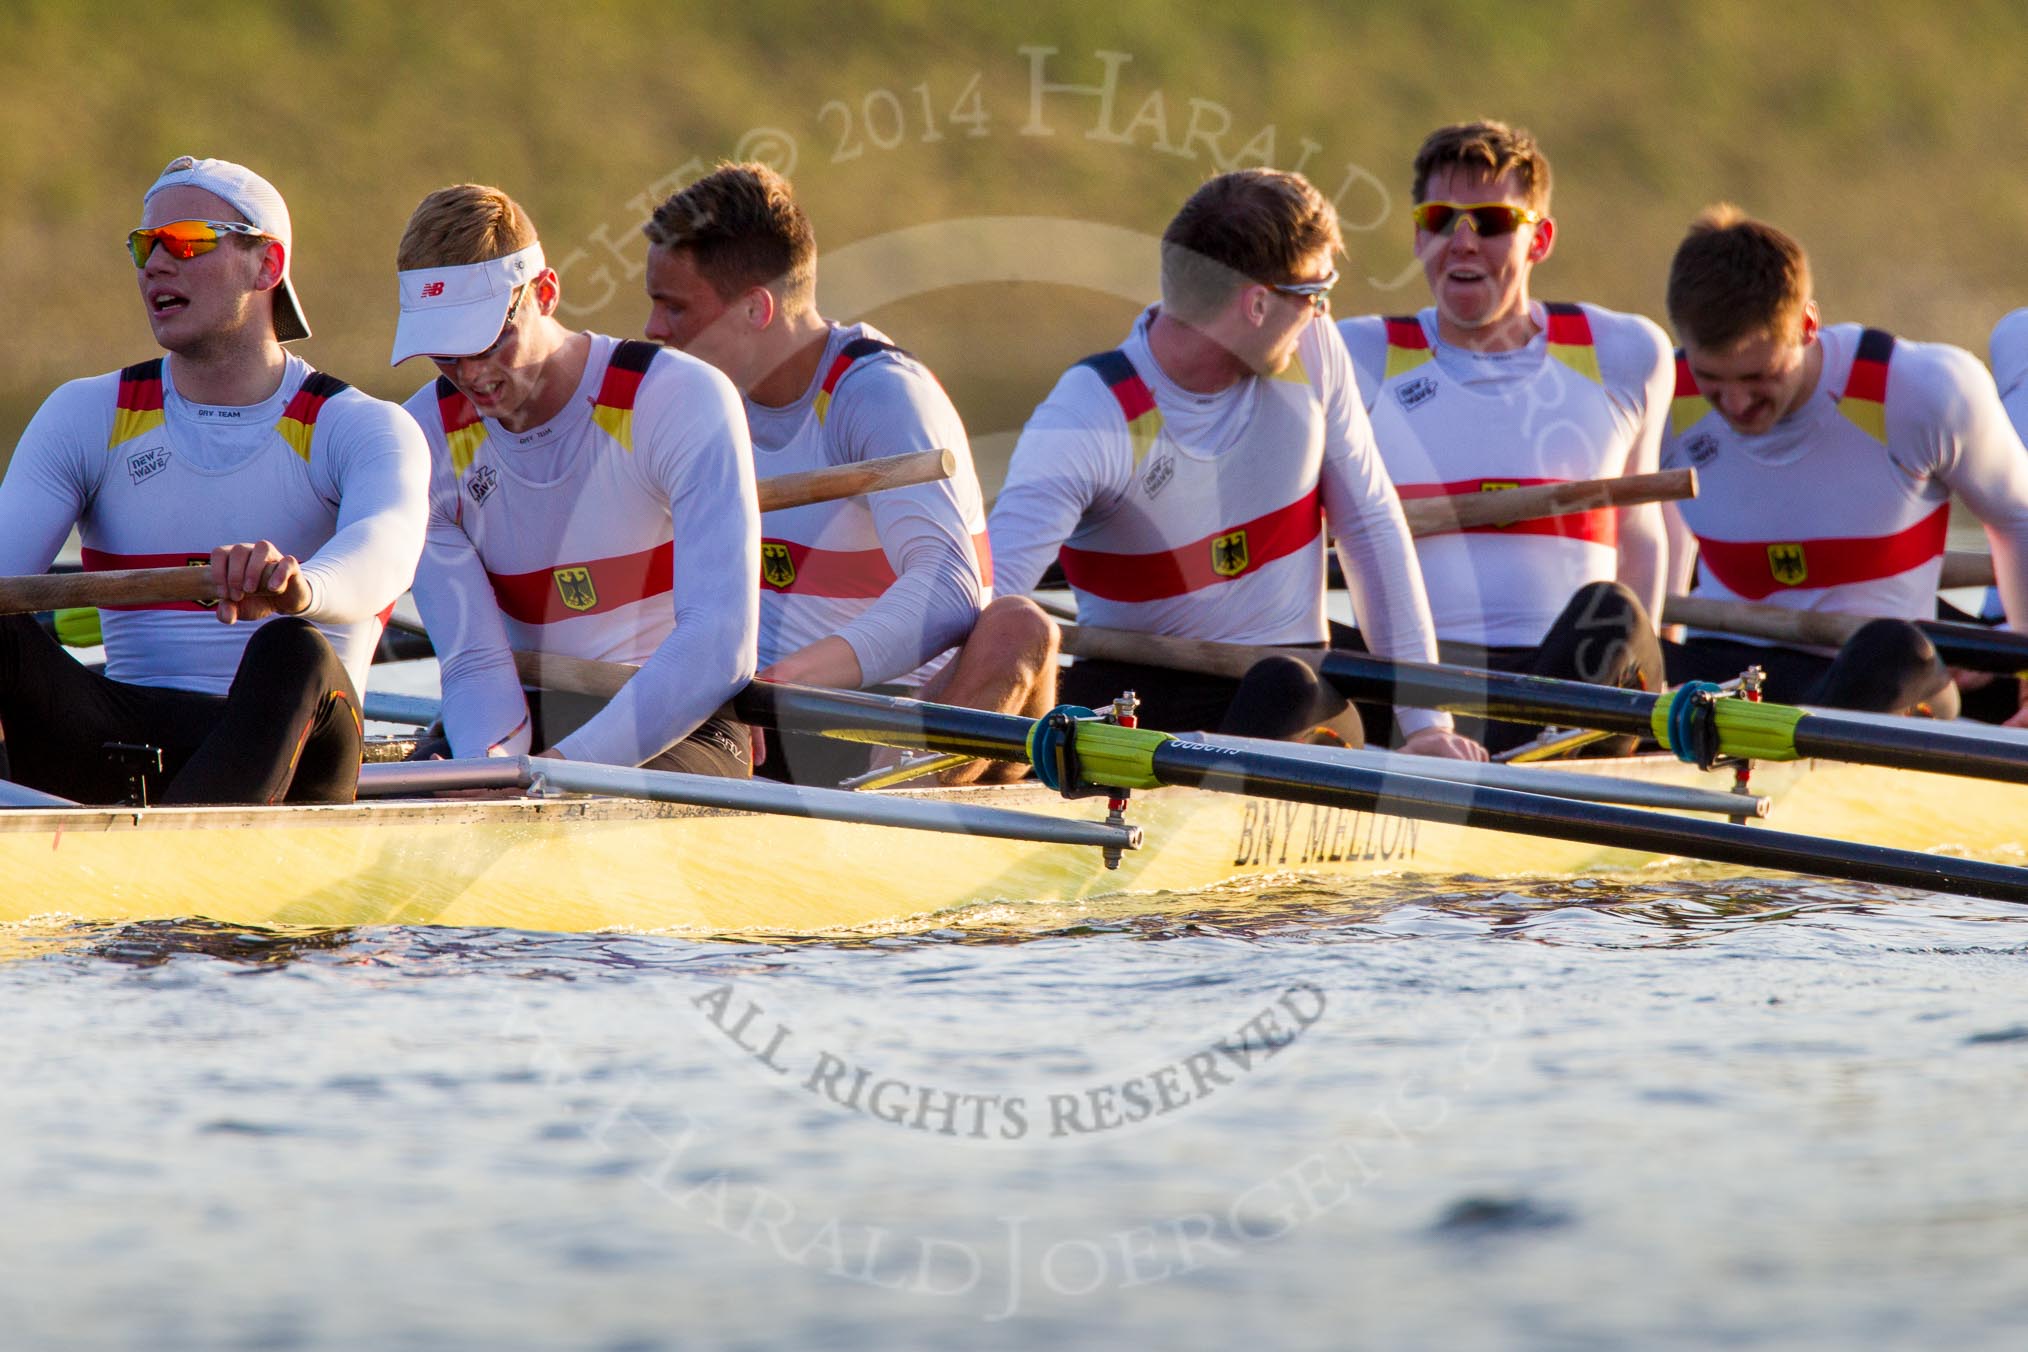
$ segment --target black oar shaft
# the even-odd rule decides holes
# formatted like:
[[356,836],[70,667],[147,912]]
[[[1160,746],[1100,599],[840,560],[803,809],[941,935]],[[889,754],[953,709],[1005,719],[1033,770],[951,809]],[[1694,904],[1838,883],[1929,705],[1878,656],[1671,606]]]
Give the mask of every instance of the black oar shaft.
[[2000,674],[2014,674],[2028,669],[2028,636],[1981,625],[1944,621],[1917,621],[1916,625],[1931,641],[1942,661],[1948,666]]
[[[1164,783],[1594,843],[1609,847],[2028,903],[2028,870],[1994,864],[1517,792],[1513,790],[1417,778],[1172,738],[1152,751],[1154,774]],[[816,730],[850,728],[933,749],[1024,762],[1029,721],[1019,717],[849,692],[754,682],[733,703],[741,718],[779,728]],[[1638,693],[1596,688],[1602,698],[1647,698]],[[1429,672],[1431,683],[1452,672],[1409,666],[1408,676]],[[1464,685],[1447,693],[1464,698]]]
[[[930,750],[1027,763],[1026,740],[1032,721],[1016,716],[851,691],[754,681],[732,700],[732,708],[743,721],[778,730],[837,736],[855,731],[895,736],[894,745],[917,746]],[[879,741],[878,735],[863,740]]]
[[1639,691],[1471,669],[1383,659],[1344,650],[1331,650],[1322,656],[1320,674],[1342,694],[1352,698],[1424,708],[1444,709],[1523,721],[1560,721],[1589,728],[1642,735],[1649,734],[1655,697]]
[[[1652,735],[1656,696],[1644,692],[1536,677],[1381,659],[1335,649],[1321,657],[1320,674],[1347,697],[1525,721],[1563,723],[1614,732]],[[2006,729],[1914,718],[1894,718],[1826,711],[1804,713],[1793,727],[1793,741],[1798,758],[1814,757],[2028,784],[2028,739]]]
[[1793,737],[1798,755],[2028,784],[2028,746],[2014,729],[1925,719],[1841,714],[1819,715],[1807,713],[1795,724]]
[[1174,739],[1154,752],[1155,771],[1167,783],[1393,815],[1455,822],[1483,829],[1542,835],[1646,852],[2019,902],[2028,902],[2028,869],[1661,814],[1603,804],[1550,799],[1506,789],[1400,776]]

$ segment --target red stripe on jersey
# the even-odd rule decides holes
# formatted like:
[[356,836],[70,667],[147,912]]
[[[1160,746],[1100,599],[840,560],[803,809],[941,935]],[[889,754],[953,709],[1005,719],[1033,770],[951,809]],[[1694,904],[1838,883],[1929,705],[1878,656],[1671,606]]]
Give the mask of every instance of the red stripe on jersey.
[[[1484,525],[1444,531],[1439,533],[1478,533],[1549,536],[1582,540],[1611,547],[1617,547],[1617,509],[1607,507],[1558,516],[1531,519],[1506,525]],[[1557,479],[1527,478],[1471,479],[1446,483],[1396,484],[1396,493],[1402,500],[1427,499],[1570,481]]]
[[639,387],[658,350],[658,345],[640,340],[628,340],[618,344],[608,362],[595,403],[599,406],[624,411],[631,410],[635,405]]
[[164,409],[164,394],[162,376],[163,361],[158,358],[123,369],[118,382],[115,407],[122,410],[137,411],[153,411]]
[[487,573],[497,601],[504,615],[521,623],[535,625],[555,623],[582,615],[606,613],[671,591],[673,584],[673,544],[665,542],[652,548],[624,555],[515,574]]
[[760,583],[763,591],[832,598],[871,599],[879,597],[898,579],[882,548],[853,551],[819,549],[799,542],[769,538],[762,541]]
[[1888,367],[1894,345],[1893,336],[1881,330],[1869,329],[1863,331],[1842,397],[1862,399],[1884,404],[1887,390]]
[[1588,319],[1579,306],[1571,303],[1547,302],[1545,306],[1546,316],[1546,341],[1551,344],[1567,346],[1594,346],[1594,340]]
[[1678,351],[1675,358],[1675,381],[1674,398],[1702,398],[1701,392],[1692,374],[1689,362],[1682,352]]
[[1391,316],[1383,319],[1387,342],[1390,347],[1417,350],[1427,350],[1430,344],[1418,319],[1412,316],[1403,317]]
[[[208,566],[211,555],[210,550],[147,554],[117,554],[86,547],[81,552],[83,570],[87,572],[148,568]],[[178,611],[211,613],[211,608],[194,602],[177,601],[156,603],[125,605],[101,605],[100,610],[133,611]]]
[[629,410],[634,406],[638,389],[643,377],[643,372],[627,369],[615,364],[609,364],[604,374],[599,392],[595,402],[601,406],[621,410]]
[[282,416],[283,420],[293,420],[307,427],[313,427],[324,405],[331,397],[347,388],[344,383],[329,377],[317,378],[323,374],[313,372],[303,383],[289,401]]
[[1065,577],[1073,588],[1105,600],[1142,603],[1186,594],[1243,576],[1306,547],[1320,536],[1322,523],[1319,492],[1315,487],[1291,504],[1171,550],[1147,554],[1112,553],[1084,550],[1065,545],[1059,554]]
[[[870,599],[880,597],[898,579],[883,549],[848,551],[822,549],[794,541],[769,538],[762,540],[760,583],[763,591],[844,599]],[[990,587],[993,579],[989,536],[982,531],[972,537],[983,585]]]
[[1820,588],[1866,582],[1896,576],[1943,554],[1948,526],[1948,503],[1904,530],[1886,536],[1815,539],[1789,542],[1723,541],[1699,537],[1700,560],[1720,582],[1736,596],[1756,601],[1783,590]]
[[454,433],[479,422],[480,418],[470,400],[447,379],[440,377],[437,383],[437,394],[440,420],[445,434]]
[[827,395],[831,394],[842,377],[854,362],[855,358],[850,352],[841,351],[834,359],[821,384],[821,391]]

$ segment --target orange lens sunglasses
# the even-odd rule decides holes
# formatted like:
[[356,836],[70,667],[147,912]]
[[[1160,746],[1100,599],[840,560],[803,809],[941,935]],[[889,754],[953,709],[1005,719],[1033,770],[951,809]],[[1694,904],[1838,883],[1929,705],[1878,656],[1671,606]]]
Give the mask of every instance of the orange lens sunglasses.
[[223,235],[230,234],[269,238],[264,232],[246,223],[190,219],[167,223],[158,227],[136,229],[128,235],[128,248],[137,268],[143,266],[158,243],[175,259],[187,260],[215,249]]

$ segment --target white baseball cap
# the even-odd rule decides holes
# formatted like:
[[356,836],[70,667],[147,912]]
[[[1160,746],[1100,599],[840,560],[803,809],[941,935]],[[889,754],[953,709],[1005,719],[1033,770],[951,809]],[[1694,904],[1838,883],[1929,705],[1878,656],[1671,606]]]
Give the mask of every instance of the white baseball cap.
[[253,227],[283,244],[284,252],[283,275],[275,293],[274,322],[277,341],[290,342],[309,337],[311,331],[305,319],[290,276],[293,260],[292,230],[287,205],[279,192],[265,179],[244,166],[215,158],[199,159],[185,154],[171,161],[144,196],[143,209],[156,194],[170,187],[189,186],[205,190],[227,202]]
[[486,352],[500,338],[516,291],[540,275],[547,266],[539,241],[504,257],[474,264],[407,270],[398,273],[400,311],[390,365],[397,365],[416,355],[466,356]]

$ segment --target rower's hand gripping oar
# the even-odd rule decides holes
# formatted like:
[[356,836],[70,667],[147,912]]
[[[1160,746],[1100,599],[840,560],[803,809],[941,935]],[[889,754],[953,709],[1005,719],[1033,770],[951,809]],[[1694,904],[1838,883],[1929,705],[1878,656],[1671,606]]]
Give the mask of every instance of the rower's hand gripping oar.
[[[207,568],[171,567],[0,577],[0,615],[72,608],[151,605],[174,602],[212,603],[217,599]],[[931,449],[846,465],[828,467],[761,480],[758,485],[760,511],[767,512],[948,479],[956,470],[957,456],[949,449]]]

